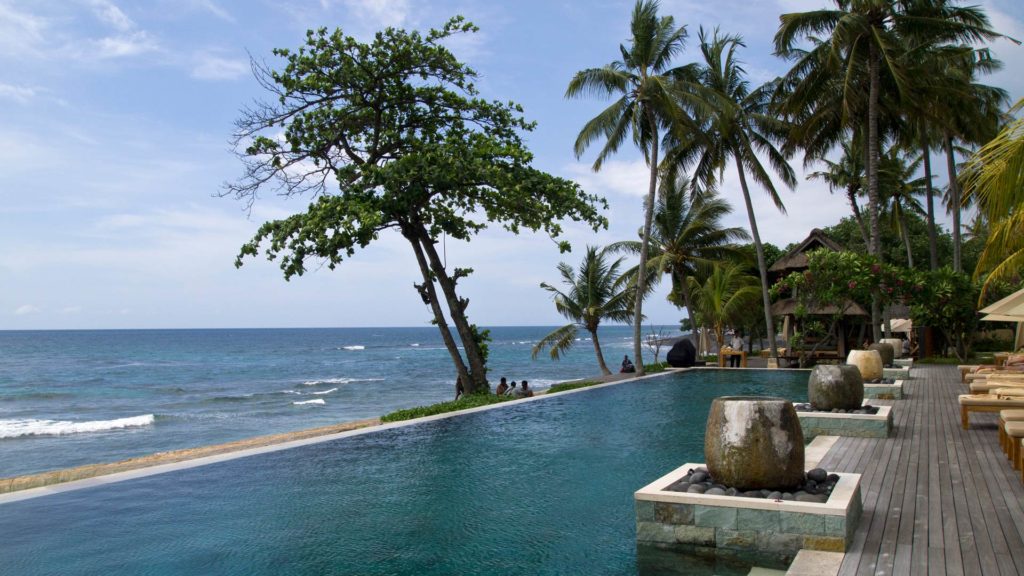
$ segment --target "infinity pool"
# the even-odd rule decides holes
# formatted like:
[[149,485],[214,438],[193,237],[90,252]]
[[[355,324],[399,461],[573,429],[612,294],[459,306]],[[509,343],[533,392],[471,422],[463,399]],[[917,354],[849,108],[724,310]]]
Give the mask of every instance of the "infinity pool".
[[[0,505],[0,574],[129,574],[133,575],[214,574],[263,575],[294,574],[422,575],[463,574],[637,574],[633,491],[684,462],[702,460],[705,421],[712,398],[723,395],[772,394],[800,401],[806,400],[806,372],[706,370],[605,387],[460,416],[45,497]],[[718,568],[694,565],[681,573],[697,573]]]

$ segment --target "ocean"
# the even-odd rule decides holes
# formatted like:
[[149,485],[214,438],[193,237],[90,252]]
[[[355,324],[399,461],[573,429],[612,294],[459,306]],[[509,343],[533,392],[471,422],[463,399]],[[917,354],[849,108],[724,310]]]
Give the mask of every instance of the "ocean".
[[[68,331],[0,331],[0,478],[201,446],[379,416],[394,410],[453,399],[455,372],[435,326],[410,328],[140,330]],[[554,383],[599,375],[592,343],[582,330],[576,347],[556,362],[545,355],[531,360],[531,347],[553,327],[492,327],[489,365],[492,388],[503,375],[512,381],[528,380],[533,388],[542,389]],[[632,329],[627,326],[605,326],[598,331],[607,363],[615,371],[625,353],[632,356]],[[663,337],[679,336],[677,328],[662,327]]]

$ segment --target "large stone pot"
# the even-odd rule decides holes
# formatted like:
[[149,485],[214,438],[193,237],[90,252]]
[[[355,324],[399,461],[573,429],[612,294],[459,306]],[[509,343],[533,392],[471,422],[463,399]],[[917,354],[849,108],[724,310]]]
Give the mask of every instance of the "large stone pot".
[[881,356],[883,367],[890,367],[893,365],[893,361],[895,357],[895,353],[894,349],[890,344],[879,342],[868,346],[867,350],[877,350]]
[[864,390],[863,379],[859,370],[856,366],[844,365],[821,365],[815,366],[810,375],[808,385],[808,398],[813,408],[820,410],[830,410],[834,409],[853,410],[861,407],[864,396]]
[[708,470],[715,481],[740,490],[770,489],[783,490],[794,488],[802,482],[804,477],[804,439],[797,414],[791,402],[781,398],[749,396],[717,397],[712,404],[707,423],[705,439],[705,457]]
[[876,350],[852,350],[848,355],[846,363],[850,365],[856,366],[860,371],[863,381],[868,382],[878,380],[882,378],[883,372],[882,359],[880,353]]
[[898,338],[884,338],[880,340],[880,343],[885,344],[889,344],[893,349],[894,354],[894,358],[901,358],[903,349],[903,341]]

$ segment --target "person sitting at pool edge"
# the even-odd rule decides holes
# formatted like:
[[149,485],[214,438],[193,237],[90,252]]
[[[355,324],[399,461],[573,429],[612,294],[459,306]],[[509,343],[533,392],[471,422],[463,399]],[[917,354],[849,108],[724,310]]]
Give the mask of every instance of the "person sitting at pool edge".
[[500,382],[498,386],[495,391],[495,394],[499,396],[504,395],[508,391],[509,387],[505,377],[501,377]]
[[509,396],[511,396],[515,394],[517,385],[516,381],[512,381],[510,386],[508,388],[504,394],[504,395]]
[[527,380],[523,380],[521,384],[521,388],[513,393],[516,398],[522,398],[533,397],[534,395],[533,391],[529,389]]
[[626,354],[623,361],[620,369],[620,373],[633,373],[637,370],[634,365],[630,360]]

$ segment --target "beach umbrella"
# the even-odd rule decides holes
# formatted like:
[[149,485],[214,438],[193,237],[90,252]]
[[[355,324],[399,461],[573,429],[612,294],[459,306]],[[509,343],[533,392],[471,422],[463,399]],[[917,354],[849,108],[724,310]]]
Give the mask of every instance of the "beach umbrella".
[[1013,316],[1017,317],[1017,321],[1024,321],[1024,289],[1022,289],[980,310],[979,313],[985,314],[1005,316]]

